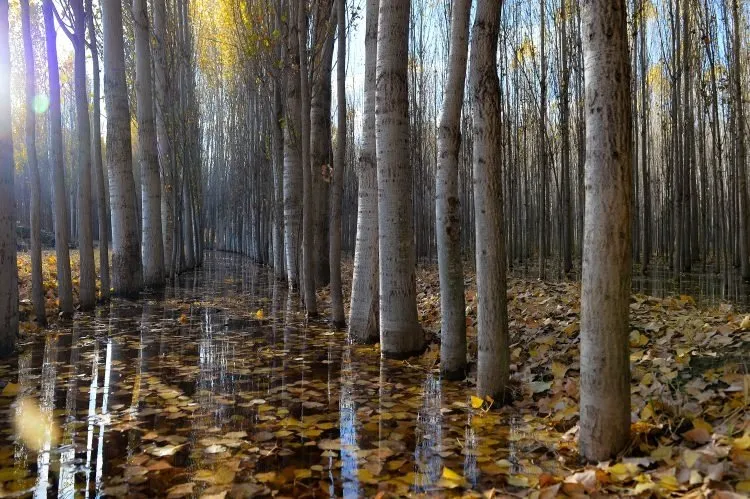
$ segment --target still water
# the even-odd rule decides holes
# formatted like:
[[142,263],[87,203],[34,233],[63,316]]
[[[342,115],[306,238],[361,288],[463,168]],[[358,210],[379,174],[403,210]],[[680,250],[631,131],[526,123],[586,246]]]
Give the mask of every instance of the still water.
[[[465,382],[442,382],[431,355],[410,362],[382,361],[375,348],[349,345],[345,333],[331,329],[324,323],[307,324],[295,298],[274,282],[271,272],[235,255],[209,253],[203,269],[185,275],[161,296],[145,296],[137,302],[116,300],[92,314],[78,314],[73,321],[21,346],[17,362],[0,366],[0,385],[12,383],[0,401],[0,497],[250,497],[274,494],[292,497],[342,497],[373,496],[379,491],[394,495],[460,488],[484,490],[516,473],[557,472],[564,461],[550,450],[561,436],[553,431],[536,432],[534,418],[515,415],[512,409],[488,412],[470,407],[471,387]],[[31,419],[38,442],[31,446],[14,431],[14,420]],[[38,409],[36,416],[24,413],[25,399]]]

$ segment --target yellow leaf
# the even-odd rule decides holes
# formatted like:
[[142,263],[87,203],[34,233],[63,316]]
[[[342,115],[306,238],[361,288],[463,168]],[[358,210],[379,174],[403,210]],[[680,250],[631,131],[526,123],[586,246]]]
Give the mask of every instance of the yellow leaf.
[[745,481],[740,481],[736,486],[736,491],[742,493],[750,493],[750,480],[743,480]]
[[274,481],[276,477],[276,472],[272,471],[271,472],[263,473],[259,473],[255,475],[256,480],[262,483],[266,483]]
[[707,433],[712,433],[713,429],[712,425],[701,418],[696,419],[692,421],[694,427],[697,428],[705,429]]
[[19,384],[13,383],[9,383],[3,388],[2,392],[2,396],[5,397],[15,397],[18,393],[20,388]]
[[455,482],[460,482],[464,480],[464,478],[460,475],[449,468],[447,467],[443,467],[442,475],[441,475],[444,479]]
[[651,457],[657,460],[666,460],[671,458],[674,449],[670,446],[660,446],[651,452]]
[[654,412],[652,406],[652,405],[649,401],[644,407],[641,411],[641,412],[640,416],[642,421],[647,421],[653,418],[654,416]]
[[750,315],[746,315],[743,319],[740,325],[741,329],[747,330],[750,329]]
[[265,318],[265,315],[263,309],[258,309],[255,314],[256,319],[261,320]]
[[529,487],[529,481],[527,477],[520,475],[512,475],[507,477],[507,481],[508,485],[521,488],[525,488]]
[[471,397],[471,406],[475,409],[479,409],[483,406],[484,402],[485,401],[481,398],[473,395]]
[[750,433],[747,433],[742,436],[744,437],[734,439],[732,443],[732,448],[739,450],[746,450],[750,449]]
[[688,468],[692,468],[700,457],[701,455],[700,453],[689,449],[685,449],[682,454],[683,460]]
[[553,362],[551,369],[552,374],[553,373],[554,377],[559,379],[564,378],[565,374],[567,373],[568,367],[561,363],[557,362]]

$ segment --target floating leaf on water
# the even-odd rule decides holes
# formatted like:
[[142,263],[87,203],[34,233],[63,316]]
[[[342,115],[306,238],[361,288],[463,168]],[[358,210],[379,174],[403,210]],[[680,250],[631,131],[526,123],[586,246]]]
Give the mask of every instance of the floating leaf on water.
[[16,383],[7,383],[3,389],[0,395],[4,397],[13,397],[17,396],[20,388],[20,385]]

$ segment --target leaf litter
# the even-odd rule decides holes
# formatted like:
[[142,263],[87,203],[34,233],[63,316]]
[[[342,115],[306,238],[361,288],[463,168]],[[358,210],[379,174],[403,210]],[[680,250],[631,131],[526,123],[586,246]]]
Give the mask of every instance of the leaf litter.
[[[472,376],[461,382],[441,381],[439,374],[439,288],[434,268],[419,269],[420,319],[434,340],[425,355],[405,361],[381,360],[377,346],[349,345],[345,334],[322,323],[307,323],[293,298],[274,282],[271,272],[232,255],[211,254],[203,270],[185,276],[162,296],[146,296],[140,302],[116,301],[92,315],[78,315],[71,325],[60,324],[43,337],[31,334],[24,343],[16,365],[0,365],[0,420],[4,442],[0,447],[0,497],[29,493],[41,483],[50,490],[129,497],[294,497],[435,495],[473,497],[575,497],[591,495],[632,495],[644,497],[745,497],[750,491],[750,377],[747,367],[750,319],[727,304],[700,308],[690,296],[663,298],[634,295],[631,301],[632,440],[620,458],[597,464],[582,463],[577,452],[579,286],[511,278],[508,289],[511,347],[513,402],[501,408],[494,400],[475,397]],[[468,275],[466,295],[470,361],[476,358],[476,295],[473,276]],[[25,421],[27,427],[14,431],[12,421]],[[327,289],[318,293],[325,305]]]

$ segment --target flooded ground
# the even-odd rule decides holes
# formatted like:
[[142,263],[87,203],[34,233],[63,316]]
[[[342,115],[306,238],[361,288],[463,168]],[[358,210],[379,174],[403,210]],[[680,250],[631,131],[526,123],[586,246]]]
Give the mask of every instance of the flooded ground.
[[[42,339],[22,345],[17,365],[2,365],[0,376],[17,384],[17,393],[0,398],[0,427],[4,441],[0,450],[0,482],[4,482],[2,495],[31,495],[35,497],[158,496],[251,496],[275,491],[294,497],[374,495],[380,482],[393,480],[387,489],[396,494],[455,485],[455,481],[441,484],[444,466],[457,471],[473,486],[489,485],[501,471],[493,462],[502,455],[512,467],[522,466],[516,452],[545,453],[544,445],[524,435],[526,425],[493,416],[478,427],[492,427],[491,438],[482,439],[472,430],[471,417],[486,418],[481,411],[470,410],[468,384],[442,383],[428,359],[419,364],[381,361],[375,348],[348,345],[345,333],[328,329],[325,324],[305,325],[295,299],[274,283],[271,272],[235,255],[211,254],[202,270],[181,277],[179,285],[166,291],[166,302],[155,296],[136,302],[116,300],[93,316],[80,314],[69,327],[62,327]],[[35,397],[47,426],[38,453],[28,447],[14,433],[13,420],[25,396]],[[478,457],[493,452],[491,475],[479,472]]]
[[[496,488],[525,496],[532,489],[560,485],[562,478],[580,466],[575,450],[576,384],[565,373],[577,370],[577,361],[565,356],[575,351],[575,299],[552,304],[549,311],[529,304],[551,302],[541,294],[519,293],[511,306],[511,329],[527,335],[513,345],[514,378],[527,380],[514,406],[488,411],[488,402],[472,398],[472,384],[440,380],[435,349],[410,362],[381,360],[377,348],[349,345],[344,332],[332,330],[324,323],[306,324],[295,298],[274,282],[271,271],[238,256],[212,252],[200,271],[181,276],[178,286],[136,302],[117,300],[91,315],[79,314],[72,323],[24,345],[16,363],[0,366],[0,485],[0,497],[255,497],[314,497],[403,496],[411,493],[476,494]],[[635,452],[647,456],[663,435],[645,423],[635,442]],[[635,356],[635,376],[641,376],[658,358],[659,348]],[[710,385],[724,387],[735,378],[724,377]],[[717,390],[716,397],[734,397],[735,392]],[[642,321],[644,333],[661,328]],[[634,391],[636,414],[644,405]],[[727,463],[729,479],[740,473]]]

